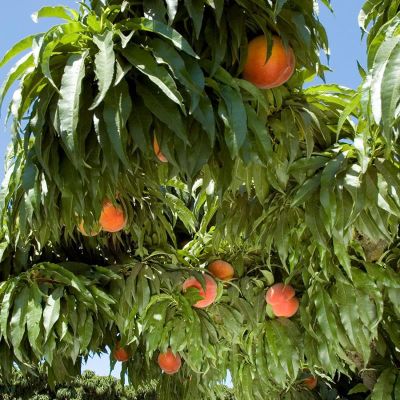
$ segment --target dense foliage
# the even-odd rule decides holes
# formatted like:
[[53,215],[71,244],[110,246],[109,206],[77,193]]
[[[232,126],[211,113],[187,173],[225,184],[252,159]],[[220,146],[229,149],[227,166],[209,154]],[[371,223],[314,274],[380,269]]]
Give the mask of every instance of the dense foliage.
[[[3,57],[0,67],[27,49],[5,80],[0,98],[19,80],[8,111],[13,134],[1,196],[0,371],[4,380],[12,379],[12,360],[27,375],[43,362],[51,385],[80,373],[80,362],[92,353],[115,349],[117,341],[129,350],[130,360],[123,363],[122,376],[137,387],[156,378],[159,399],[219,398],[228,368],[231,373],[236,399],[306,399],[364,398],[370,395],[372,400],[395,398],[400,391],[400,328],[399,221],[400,217],[399,114],[400,1],[367,1],[360,15],[360,25],[368,36],[368,65],[357,91],[332,84],[303,88],[305,81],[326,69],[319,60],[319,50],[329,51],[326,34],[318,19],[318,2],[309,0],[157,0],[147,1],[95,0],[81,4],[79,11],[64,7],[44,7],[34,17],[59,17],[66,21],[45,33],[23,39]],[[262,91],[241,77],[248,41],[263,33],[271,48],[273,33],[293,49],[297,62],[296,72],[284,86]],[[204,283],[201,273],[214,258],[231,262],[236,276],[229,282],[218,281],[217,301],[205,309],[197,309],[198,291],[182,292],[182,282],[192,274]],[[266,289],[276,282],[291,283],[300,301],[300,311],[292,318],[275,318],[265,299]],[[122,232],[86,237],[76,227],[83,221],[87,232],[97,224],[105,198],[121,205],[129,221]],[[176,375],[161,374],[156,357],[170,347],[182,356],[182,367]],[[168,163],[159,163],[152,148],[155,135]],[[318,377],[318,387],[311,391],[303,382],[310,374]]]
[[123,387],[120,382],[111,377],[102,377],[96,376],[93,372],[87,371],[72,381],[65,384],[50,388],[48,384],[46,375],[40,372],[35,376],[24,376],[15,370],[11,382],[5,383],[0,381],[0,394],[2,400],[54,400],[52,399],[64,400],[156,400],[155,383],[150,383],[145,387],[135,390],[131,387]]

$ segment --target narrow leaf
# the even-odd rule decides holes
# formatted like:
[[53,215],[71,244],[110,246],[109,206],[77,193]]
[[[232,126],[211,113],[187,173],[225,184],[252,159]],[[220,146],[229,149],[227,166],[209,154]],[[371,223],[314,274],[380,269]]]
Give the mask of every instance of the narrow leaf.
[[26,285],[19,294],[15,298],[12,317],[10,323],[10,329],[9,334],[10,340],[14,348],[15,353],[21,360],[21,356],[19,348],[20,345],[25,332],[25,326],[28,308],[29,289]]
[[40,333],[42,314],[42,296],[38,286],[35,281],[31,286],[29,299],[28,303],[27,322],[28,339],[32,348],[35,352],[38,357],[39,355],[39,351],[38,340]]
[[51,293],[47,299],[45,307],[43,313],[43,324],[45,331],[45,340],[47,341],[54,325],[57,321],[59,317],[60,313],[60,299],[63,294],[63,288],[59,287]]
[[61,82],[60,97],[58,104],[61,135],[62,139],[72,161],[76,159],[75,149],[77,141],[77,129],[79,118],[79,109],[82,86],[82,81],[85,75],[85,60],[88,55],[88,51],[80,54],[72,54],[68,59]]
[[31,15],[33,22],[37,23],[39,18],[58,18],[63,19],[68,21],[72,21],[77,19],[79,14],[74,10],[68,7],[60,6],[45,6]]
[[11,69],[4,82],[0,89],[0,108],[1,108],[4,98],[10,88],[14,82],[18,79],[24,74],[26,74],[33,65],[33,57],[32,53],[29,53],[26,55],[17,62],[15,66]]
[[13,58],[25,50],[31,48],[34,40],[42,36],[44,34],[34,34],[36,35],[31,35],[25,38],[18,42],[9,50],[6,53],[0,61],[0,67],[1,67],[7,63]]
[[114,45],[113,40],[113,31],[107,31],[100,35],[96,35],[93,37],[93,41],[99,49],[99,51],[95,57],[95,74],[98,82],[99,92],[89,109],[91,110],[97,107],[103,100],[112,83],[114,75],[115,59],[115,54],[113,48]]
[[147,51],[137,46],[130,46],[123,50],[123,54],[131,64],[150,79],[156,86],[160,88],[165,95],[171,100],[180,106],[184,112],[183,100],[172,77],[163,66],[159,66],[153,56]]

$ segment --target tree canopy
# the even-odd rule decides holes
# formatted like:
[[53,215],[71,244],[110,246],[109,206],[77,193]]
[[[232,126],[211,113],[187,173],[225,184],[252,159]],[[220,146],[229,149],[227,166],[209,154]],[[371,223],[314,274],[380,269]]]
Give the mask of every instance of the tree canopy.
[[39,370],[36,376],[31,375],[25,376],[15,370],[10,382],[0,382],[0,392],[2,400],[54,400],[52,399],[62,400],[153,400],[157,399],[154,381],[143,387],[135,389],[131,387],[123,387],[119,381],[111,377],[102,377],[96,376],[92,371],[86,371],[80,376],[75,378],[70,382],[60,384],[53,388],[49,387],[46,374]]
[[[329,0],[154,0],[148,1],[96,0],[82,2],[78,9],[44,6],[33,18],[57,17],[65,21],[46,32],[21,39],[0,61],[0,68],[18,56],[0,91],[0,101],[18,81],[8,111],[12,139],[6,161],[6,174],[0,196],[0,374],[5,381],[11,380],[13,363],[27,376],[43,364],[51,386],[80,374],[81,363],[92,353],[104,353],[111,348],[111,365],[119,348],[125,350],[128,360],[123,362],[122,378],[137,386],[156,380],[159,399],[219,399],[229,369],[237,399],[312,399],[357,398],[386,399],[400,397],[400,320],[399,229],[400,207],[399,140],[400,0],[367,0],[360,13],[359,22],[368,44],[368,66],[360,71],[363,83],[355,90],[330,83],[304,88],[304,84],[327,69],[318,56],[329,48],[326,33],[318,18],[319,6],[331,8]],[[253,38],[264,36],[265,60],[273,60],[277,35],[282,40],[281,58],[291,49],[297,67],[290,79],[275,87],[262,90],[242,75]],[[233,279],[217,279],[210,305],[204,308],[197,303],[207,294],[208,265],[218,259],[233,265]],[[158,357],[169,349],[180,358],[177,373],[161,372]],[[197,289],[184,282],[192,277],[199,282]],[[317,377],[317,388],[306,382],[309,377]],[[272,289],[280,288],[278,308]],[[290,303],[294,314],[282,309]]]

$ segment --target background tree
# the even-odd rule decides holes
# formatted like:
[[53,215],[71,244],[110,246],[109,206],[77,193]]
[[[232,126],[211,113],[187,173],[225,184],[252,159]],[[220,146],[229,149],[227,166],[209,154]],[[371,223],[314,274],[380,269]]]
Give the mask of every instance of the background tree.
[[42,371],[36,376],[23,376],[20,372],[14,371],[11,382],[0,383],[0,392],[2,400],[11,400],[16,399],[25,400],[50,400],[54,399],[77,400],[98,400],[102,399],[119,400],[153,400],[157,398],[155,381],[143,387],[134,389],[129,386],[123,387],[119,380],[111,377],[99,377],[90,371],[85,371],[81,376],[77,377],[70,382],[62,385],[58,385],[54,388],[50,388],[47,382],[47,377]]
[[[156,378],[158,398],[218,398],[229,368],[237,399],[272,399],[395,398],[399,391],[399,316],[400,284],[398,256],[400,203],[398,140],[399,1],[367,1],[360,15],[361,27],[371,27],[368,37],[368,71],[361,71],[364,81],[357,91],[329,84],[303,89],[304,81],[325,70],[317,55],[328,47],[325,31],[318,20],[318,3],[306,0],[162,1],[93,1],[81,4],[79,11],[63,7],[44,7],[35,18],[54,16],[66,20],[45,33],[23,39],[4,56],[0,66],[26,50],[5,81],[0,99],[17,79],[20,83],[8,110],[13,134],[1,199],[0,370],[5,381],[12,378],[12,361],[27,375],[43,362],[51,386],[80,373],[80,363],[92,352],[112,350],[113,358],[124,360],[122,373],[135,387]],[[248,72],[261,59],[268,59],[281,72],[262,84]],[[214,260],[223,260],[233,266],[233,280],[227,267],[209,268],[216,281],[204,274]]]

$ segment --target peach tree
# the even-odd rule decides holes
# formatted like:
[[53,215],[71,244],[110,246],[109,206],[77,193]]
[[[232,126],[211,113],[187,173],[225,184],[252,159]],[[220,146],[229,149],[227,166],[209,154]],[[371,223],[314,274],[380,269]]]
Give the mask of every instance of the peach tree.
[[[305,87],[305,83],[326,70],[319,56],[329,50],[326,33],[318,18],[319,6],[332,8],[328,0],[154,0],[148,1],[86,0],[77,9],[62,6],[41,8],[32,18],[55,17],[63,21],[46,32],[22,39],[0,59],[0,67],[19,56],[0,90],[0,102],[17,81],[7,115],[12,135],[0,199],[0,372],[3,380],[11,380],[13,364],[26,376],[44,367],[51,386],[79,375],[82,362],[92,354],[111,353],[110,363],[122,362],[121,378],[138,387],[156,379],[159,399],[220,399],[228,370],[237,399],[390,399],[400,395],[400,320],[399,229],[400,207],[399,140],[400,0],[367,0],[358,19],[368,45],[368,66],[360,71],[363,83],[355,90],[332,84]],[[257,58],[292,68],[262,89],[246,73],[256,37],[264,49]],[[234,268],[228,278],[208,266],[219,259]],[[288,65],[276,53],[290,55]]]

